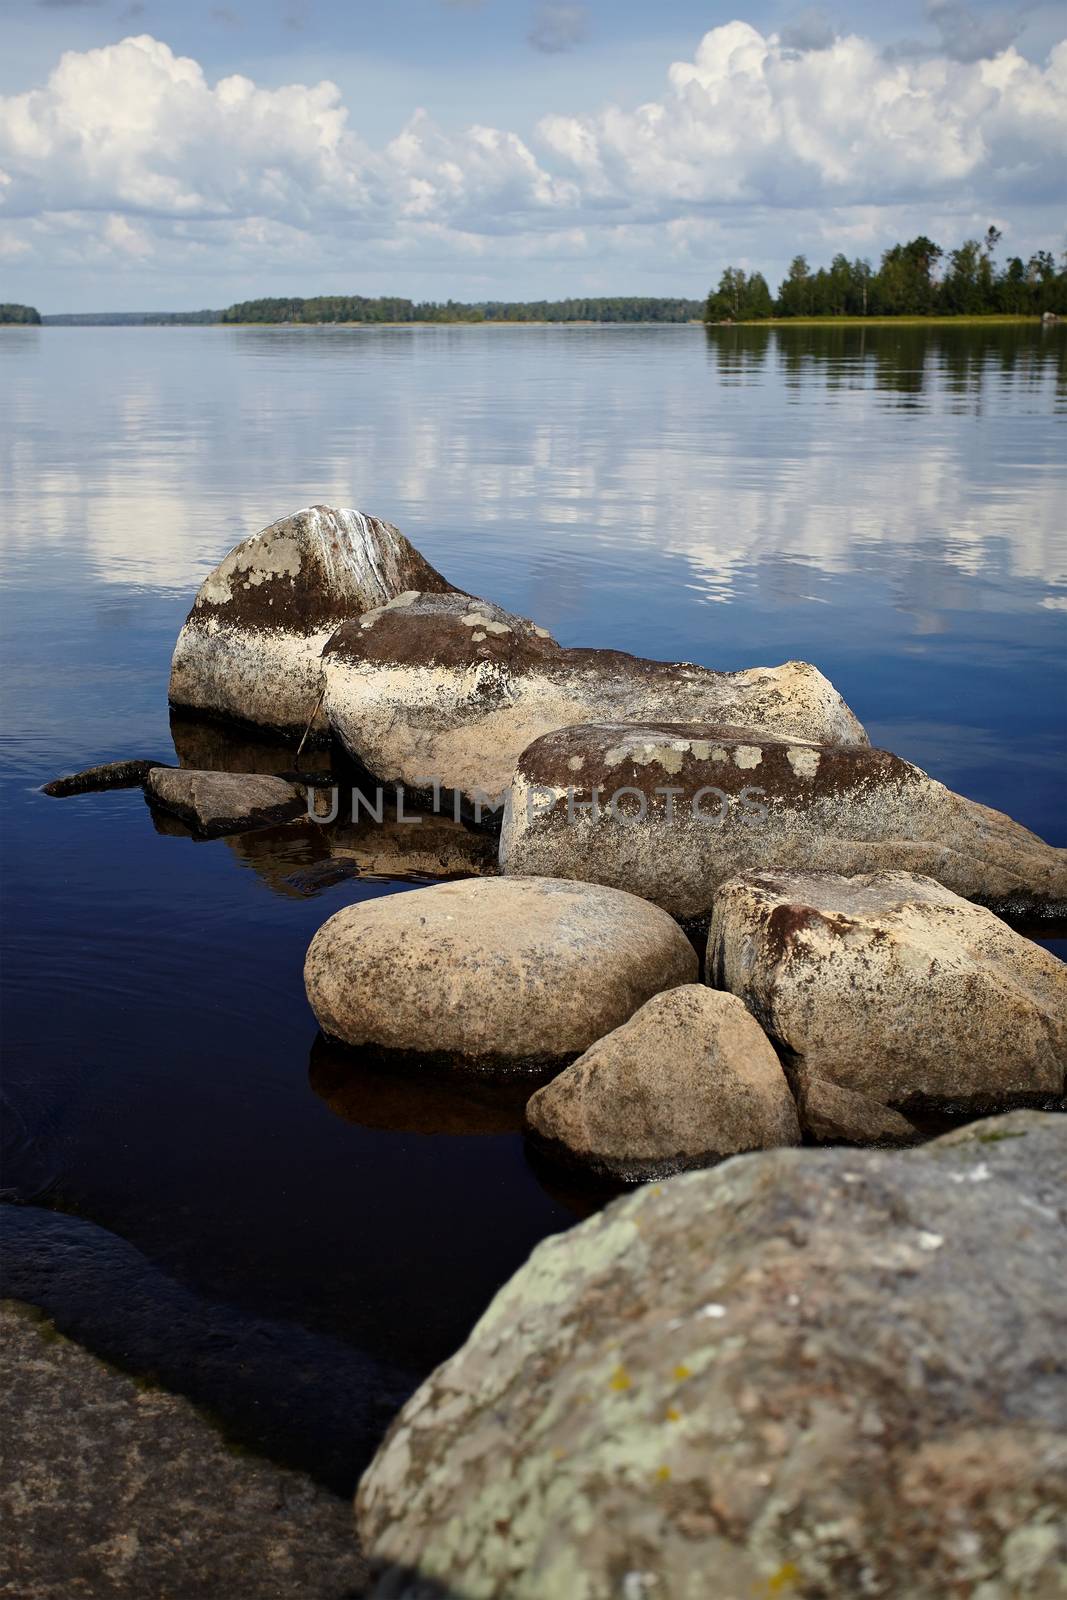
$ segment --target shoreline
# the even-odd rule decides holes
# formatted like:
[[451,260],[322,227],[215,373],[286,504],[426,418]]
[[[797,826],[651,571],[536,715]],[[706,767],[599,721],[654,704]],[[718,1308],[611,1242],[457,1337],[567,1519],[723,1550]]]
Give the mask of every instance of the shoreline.
[[828,315],[823,316],[751,319],[741,319],[731,322],[705,322],[705,327],[763,327],[814,326],[887,327],[903,325],[912,326],[964,326],[1029,324],[1043,326],[1043,317],[1037,314],[978,313],[955,315],[843,316]]

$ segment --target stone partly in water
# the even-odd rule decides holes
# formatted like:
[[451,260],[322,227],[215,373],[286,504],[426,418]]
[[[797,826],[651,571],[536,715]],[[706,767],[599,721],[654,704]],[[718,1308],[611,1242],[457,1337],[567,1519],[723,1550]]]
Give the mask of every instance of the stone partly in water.
[[1067,1557],[1067,1305],[1057,1267],[1067,1232],[1067,1117],[1017,1112],[908,1151],[782,1150],[737,1157],[717,1168],[645,1187],[572,1230],[545,1241],[496,1297],[464,1345],[409,1400],[361,1483],[356,1512],[369,1557],[378,1570],[374,1600],[424,1600],[451,1593],[469,1600],[743,1600],[780,1594],[822,1600],[864,1595],[922,1600],[1052,1600]]
[[588,1168],[598,1175],[640,1181],[707,1164],[732,1153],[800,1142],[795,1104],[775,1050],[739,999],[700,985],[684,985],[653,997],[623,1025],[604,1037],[530,1099],[526,1113],[529,1130],[550,1153]]
[[706,723],[601,724],[564,728],[538,740],[520,756],[501,835],[501,862],[505,872],[546,874],[627,887],[684,919],[707,919],[719,884],[738,873],[765,866],[854,874],[887,868],[926,873],[962,895],[996,904],[1058,906],[1067,917],[1067,851],[1054,848],[1004,815],[954,793],[907,762],[885,751],[775,739],[747,729]]
[[879,1107],[989,1109],[1022,1097],[1062,1096],[1067,1072],[1067,967],[1048,951],[1010,930],[990,912],[961,899],[931,879],[900,872],[847,877],[774,871],[731,879],[719,892],[709,940],[707,969],[710,981],[737,994],[794,1063],[799,1095],[820,1097],[820,1083],[864,1097],[876,1121]]
[[96,1600],[145,1600],[148,1596],[195,1598],[225,1594],[231,1600],[288,1600],[357,1593],[367,1572],[354,1540],[350,1507],[300,1474],[229,1448],[187,1400],[133,1381],[64,1338],[31,1309],[9,1300],[0,1303],[3,1360],[2,1425],[6,1460],[0,1487],[0,1550],[9,1580],[0,1580],[0,1592],[18,1600],[62,1600],[81,1595]]
[[300,789],[282,779],[263,775],[195,771],[190,769],[152,768],[144,786],[149,803],[175,816],[201,837],[212,838],[295,819],[306,812],[306,798]]
[[329,919],[312,940],[305,966],[306,993],[324,1034],[341,1042],[479,1070],[534,1070],[571,1061],[595,1040],[621,1024],[656,992],[696,980],[699,962],[690,942],[667,914],[628,893],[569,882],[492,878],[439,884],[348,906]]
[[65,797],[109,790],[142,787],[150,771],[161,768],[160,762],[143,759],[127,759],[89,767],[76,773],[55,779],[42,786],[42,793],[52,797]]
[[546,731],[596,718],[714,718],[793,737],[866,745],[866,734],[834,688],[814,667],[800,662],[723,674],[695,665],[657,662],[610,650],[564,649],[541,627],[487,603],[455,595],[427,594],[407,597],[340,627],[325,652],[326,709],[332,729],[352,754],[380,779],[418,789],[435,780],[473,800],[478,791],[495,799],[506,791],[521,751]]
[[[409,591],[450,591],[452,587],[393,525],[358,511],[317,505],[288,516],[236,546],[203,582],[176,644],[168,692],[172,704],[296,733],[307,725],[321,693],[321,651],[339,623]],[[321,709],[315,715],[315,731],[326,732]]]

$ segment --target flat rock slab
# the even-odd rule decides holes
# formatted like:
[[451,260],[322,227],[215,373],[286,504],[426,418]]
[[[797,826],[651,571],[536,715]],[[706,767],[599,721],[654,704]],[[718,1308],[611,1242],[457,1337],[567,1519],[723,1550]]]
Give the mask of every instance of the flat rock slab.
[[358,510],[315,505],[282,519],[237,545],[205,579],[176,642],[168,693],[172,705],[297,733],[312,719],[314,732],[325,733],[326,721],[317,704],[321,689],[321,651],[338,624],[407,591],[449,591],[453,588],[422,556],[395,526]]
[[1021,909],[1057,906],[1067,913],[1067,850],[1052,847],[1010,818],[954,793],[911,764],[886,751],[776,736],[750,727],[706,722],[620,722],[613,720],[560,729],[537,740],[519,756],[501,834],[501,863],[505,873],[540,873],[626,887],[694,924],[710,917],[716,891],[727,878],[766,866],[851,874],[888,869],[928,874],[963,896]]
[[447,1592],[471,1600],[743,1600],[776,1595],[818,1600],[867,1595],[884,1600],[1049,1600],[1060,1593],[1067,1561],[1067,1298],[1062,1267],[1067,1226],[1067,1116],[1015,1112],[907,1152],[779,1150],[737,1157],[716,1168],[644,1187],[574,1229],[546,1240],[495,1298],[466,1343],[407,1403],[359,1487],[357,1518],[378,1577],[374,1600],[424,1600]]
[[1062,1096],[1067,1085],[1067,967],[1048,951],[1015,933],[989,911],[962,899],[931,879],[907,873],[876,873],[847,878],[827,873],[763,872],[731,879],[719,890],[708,945],[708,980],[735,993],[792,1059],[802,1102],[813,1096],[816,1122],[824,1084],[864,1099],[871,1110],[873,1137],[886,1137],[877,1108],[987,1110],[1024,1097]]
[[228,1447],[185,1399],[137,1383],[58,1334],[39,1314],[11,1300],[0,1303],[2,1381],[0,1399],[5,1457],[0,1493],[0,1544],[3,1554],[0,1595],[16,1600],[179,1600],[305,1600],[310,1595],[336,1600],[359,1593],[366,1572],[356,1541],[350,1506],[293,1472]]
[[547,879],[484,879],[438,884],[345,907],[326,922],[311,943],[304,968],[307,995],[324,1034],[345,1044],[383,1049],[478,1070],[534,1070],[571,1061],[600,1036],[621,1024],[655,993],[696,979],[699,964],[693,947],[674,921],[659,909],[621,891]]
[[204,838],[216,837],[296,819],[306,813],[306,799],[300,789],[283,779],[264,775],[228,773],[157,767],[150,771],[145,782],[145,794],[150,803],[174,815]]
[[699,985],[685,985],[654,996],[620,1027],[601,1039],[529,1100],[526,1110],[527,1127],[549,1153],[604,1176],[638,1182],[704,1165],[741,1151],[799,1143],[797,1111],[781,1065],[770,1042],[740,999]]
[[785,735],[867,745],[867,735],[831,683],[814,667],[801,661],[724,673],[695,664],[655,661],[612,650],[564,648],[535,623],[468,596],[432,593],[407,595],[340,627],[324,651],[325,706],[331,727],[355,758],[380,779],[419,790],[433,780],[475,802],[480,792],[494,801],[506,792],[521,751],[551,729],[598,719],[714,719]]
[[107,790],[139,787],[143,785],[150,771],[165,769],[161,763],[144,759],[128,759],[89,767],[73,774],[57,778],[42,786],[42,792],[52,797],[64,797]]

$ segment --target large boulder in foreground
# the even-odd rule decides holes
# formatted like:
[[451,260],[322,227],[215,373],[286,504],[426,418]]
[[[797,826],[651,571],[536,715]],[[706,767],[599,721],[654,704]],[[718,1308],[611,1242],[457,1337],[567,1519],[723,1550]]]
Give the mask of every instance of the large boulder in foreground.
[[690,942],[668,915],[634,896],[618,891],[548,879],[524,880],[481,879],[439,884],[348,906],[327,921],[311,942],[304,968],[307,995],[323,1033],[344,1043],[479,1070],[534,1070],[572,1060],[598,1038],[626,1020],[657,991],[696,981],[698,960]]
[[429,1600],[445,1591],[472,1600],[704,1600],[752,1600],[753,1596],[1018,1599],[1055,1596],[1067,1553],[1067,1300],[1057,1268],[1067,1230],[1067,1117],[1017,1112],[907,1152],[783,1150],[737,1157],[716,1168],[643,1188],[570,1231],[546,1240],[495,1298],[465,1344],[409,1400],[362,1481],[356,1503],[361,1535],[379,1574],[374,1600]]
[[795,1105],[779,1059],[769,1041],[740,999],[699,985],[684,985],[654,996],[624,1024],[594,1044],[570,1066],[532,1096],[525,1111],[528,1129],[550,1154],[610,1177],[639,1182],[702,1165],[741,1151],[799,1143],[800,1133]]
[[0,1303],[0,1425],[6,1456],[0,1480],[0,1565],[9,1575],[0,1592],[17,1600],[139,1600],[169,1596],[195,1600],[221,1595],[240,1600],[290,1600],[355,1593],[367,1572],[352,1533],[350,1508],[301,1474],[231,1448],[189,1401],[125,1376],[65,1338],[31,1308],[7,1299]]
[[380,779],[418,789],[432,779],[473,799],[478,790],[494,798],[505,793],[521,751],[547,730],[597,719],[714,719],[785,735],[865,745],[866,735],[833,686],[812,666],[799,662],[727,673],[692,665],[652,661],[611,650],[563,649],[543,628],[484,602],[453,595],[416,595],[340,627],[325,653],[326,709],[332,729],[353,755]]
[[[168,692],[172,705],[268,726],[289,733],[303,732],[321,694],[321,650],[341,621],[379,606],[406,591],[449,591],[452,587],[393,525],[358,511],[315,505],[278,521],[237,545],[203,582],[176,643]],[[320,709],[315,720],[316,731],[325,732],[326,724]]]
[[953,793],[920,769],[885,751],[778,738],[740,726],[659,723],[574,726],[546,735],[521,753],[501,835],[501,864],[506,873],[546,874],[625,887],[694,922],[709,917],[718,885],[738,873],[766,866],[847,874],[891,868],[928,874],[963,896],[1038,911],[1058,908],[1067,916],[1067,851],[1053,848],[1006,816]]
[[732,879],[719,891],[708,942],[708,980],[736,994],[787,1054],[805,1097],[827,1084],[905,1112],[932,1107],[989,1109],[1017,1097],[1062,1095],[1067,1084],[1067,966],[1039,945],[1015,933],[989,911],[963,900],[931,879],[904,873],[881,873],[852,877],[772,871]]
[[306,813],[306,796],[300,787],[281,778],[259,774],[201,771],[184,768],[153,767],[147,775],[143,789],[148,802],[177,817],[194,832],[204,838],[214,838],[293,820]]

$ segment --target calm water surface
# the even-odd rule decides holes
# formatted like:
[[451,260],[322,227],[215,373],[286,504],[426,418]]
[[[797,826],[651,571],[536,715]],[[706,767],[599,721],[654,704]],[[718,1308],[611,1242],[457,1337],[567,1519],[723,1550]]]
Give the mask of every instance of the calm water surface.
[[567,1226],[586,1202],[525,1156],[515,1104],[339,1082],[321,1056],[300,973],[312,932],[343,903],[406,887],[357,879],[302,897],[284,879],[308,857],[307,841],[203,844],[158,833],[138,791],[51,802],[36,791],[53,774],[129,754],[174,759],[165,700],[169,652],[198,583],[232,544],[280,516],[314,501],[357,506],[395,521],[453,582],[537,619],[566,644],[608,645],[725,668],[810,658],[833,679],[873,736],[955,787],[1064,844],[1067,332],[1033,329],[703,330],[675,328],[369,330],[0,329],[0,486],[3,502],[5,1196],[9,1291],[35,1301],[102,1353],[193,1394],[237,1434],[346,1488],[398,1399],[459,1343],[491,1295],[545,1233]]

